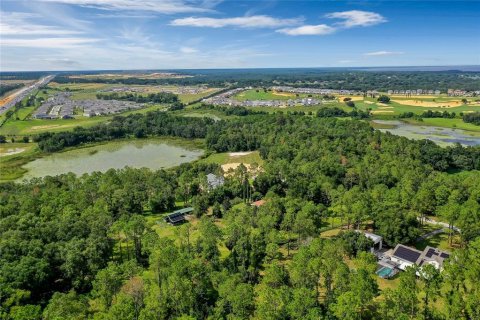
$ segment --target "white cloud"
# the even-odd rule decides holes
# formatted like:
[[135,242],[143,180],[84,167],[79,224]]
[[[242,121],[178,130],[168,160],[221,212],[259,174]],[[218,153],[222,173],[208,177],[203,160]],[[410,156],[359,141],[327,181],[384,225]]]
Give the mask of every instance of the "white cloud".
[[180,49],[180,53],[181,52],[185,54],[190,54],[197,53],[198,51],[197,49],[190,47],[181,47]]
[[68,58],[52,58],[44,57],[42,58],[35,58],[29,59],[29,61],[36,62],[45,63],[55,67],[66,67],[77,66],[81,64],[77,61],[72,60]]
[[1,11],[0,14],[0,35],[5,36],[16,35],[14,36],[37,35],[60,35],[79,34],[83,32],[70,30],[54,26],[45,25],[33,23],[32,20],[39,18],[39,16],[35,14],[19,12],[9,12],[9,13]]
[[383,56],[396,55],[400,55],[405,53],[403,52],[385,51],[375,51],[377,52],[372,52],[364,53],[365,56]]
[[212,12],[211,7],[215,6],[219,2],[205,1],[196,1],[174,0],[36,0],[42,2],[50,2],[96,8],[106,10],[118,10],[141,11],[148,11],[167,14],[199,12]]
[[42,48],[52,49],[63,48],[73,48],[82,47],[99,41],[99,39],[83,38],[47,38],[25,39],[5,39],[1,38],[0,41],[0,45],[6,47],[19,47]]
[[383,16],[377,13],[357,10],[350,10],[352,11],[336,12],[330,13],[326,15],[327,18],[340,19],[345,20],[342,22],[338,24],[345,28],[350,28],[360,26],[362,27],[375,25],[388,21]]
[[297,18],[291,19],[281,19],[263,15],[253,15],[255,16],[250,16],[227,18],[188,17],[173,20],[169,25],[176,26],[204,27],[219,28],[229,26],[245,28],[274,28],[299,24],[302,20]]
[[319,24],[321,25],[306,25],[294,28],[286,28],[277,30],[277,32],[285,34],[294,36],[303,35],[327,35],[332,33],[336,31],[336,29],[330,26],[323,24]]

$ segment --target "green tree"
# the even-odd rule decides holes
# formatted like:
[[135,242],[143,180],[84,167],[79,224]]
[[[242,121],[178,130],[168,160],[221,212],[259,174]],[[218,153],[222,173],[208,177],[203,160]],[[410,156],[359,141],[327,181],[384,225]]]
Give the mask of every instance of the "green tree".
[[43,318],[46,320],[80,320],[88,318],[88,303],[87,299],[81,296],[77,295],[73,290],[68,293],[63,293],[55,292],[49,302],[43,313]]

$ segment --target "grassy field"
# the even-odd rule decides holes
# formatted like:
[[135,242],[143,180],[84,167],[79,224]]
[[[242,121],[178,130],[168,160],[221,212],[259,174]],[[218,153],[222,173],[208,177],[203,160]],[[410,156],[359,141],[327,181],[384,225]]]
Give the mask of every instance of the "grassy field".
[[40,153],[35,143],[7,143],[3,144],[0,144],[0,181],[6,181],[13,180],[23,175],[27,171],[21,167],[28,162],[33,160],[38,157]]
[[[480,133],[480,126],[475,125],[470,123],[465,123],[462,119],[454,118],[456,119],[433,118],[424,118],[423,121],[420,121],[412,119],[402,119],[405,121],[412,124],[419,125],[437,126],[441,127],[456,128],[465,130],[474,133]],[[477,135],[473,134],[471,135]]]
[[[371,109],[374,115],[396,115],[407,112],[412,112],[416,114],[420,114],[428,110],[435,111],[442,111],[455,112],[457,115],[461,112],[471,112],[480,111],[480,104],[475,103],[470,99],[468,104],[461,103],[462,98],[456,97],[440,97],[433,98],[420,98],[416,97],[412,98],[393,98],[389,104],[382,104],[372,98],[365,98],[362,100],[358,100],[354,101],[357,108],[364,110]],[[427,103],[438,104],[438,106],[420,106],[422,102],[428,105]],[[447,107],[449,105],[452,107]]]
[[253,100],[282,100],[295,99],[297,95],[290,93],[279,92],[271,91],[266,91],[266,92],[262,89],[251,89],[242,92],[232,97],[238,101]]
[[238,163],[251,164],[256,163],[261,166],[263,165],[264,161],[260,156],[259,151],[254,151],[244,155],[235,155],[235,153],[214,153],[205,158],[200,160],[201,162],[206,163],[213,163],[221,165]]

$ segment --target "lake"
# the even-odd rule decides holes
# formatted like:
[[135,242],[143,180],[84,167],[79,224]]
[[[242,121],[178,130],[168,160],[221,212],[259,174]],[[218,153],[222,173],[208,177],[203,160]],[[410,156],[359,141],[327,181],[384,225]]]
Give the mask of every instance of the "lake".
[[36,177],[52,176],[72,172],[79,175],[96,171],[104,172],[111,168],[118,169],[128,166],[134,168],[139,168],[146,167],[154,170],[164,168],[170,168],[188,162],[194,161],[203,155],[203,150],[187,148],[172,143],[159,140],[130,140],[126,141],[111,142],[105,144],[52,154],[32,161],[23,166],[28,171],[20,180]]
[[432,126],[426,126],[409,124],[401,121],[393,120],[373,120],[373,122],[380,124],[393,126],[393,128],[385,128],[377,129],[383,132],[390,132],[393,134],[413,139],[429,139],[442,146],[452,145],[456,143],[459,143],[465,146],[473,146],[480,145],[480,137],[472,135],[470,132],[460,129],[456,129]]

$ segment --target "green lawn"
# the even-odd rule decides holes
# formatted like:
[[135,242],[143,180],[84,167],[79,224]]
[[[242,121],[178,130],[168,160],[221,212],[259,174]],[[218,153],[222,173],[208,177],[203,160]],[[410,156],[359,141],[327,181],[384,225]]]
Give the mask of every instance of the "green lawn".
[[[424,112],[429,110],[434,111],[448,111],[449,113],[454,112],[458,115],[461,112],[469,112],[480,111],[480,106],[476,105],[462,105],[455,107],[427,107],[411,105],[407,105],[392,101],[386,106],[379,105],[376,99],[366,98],[362,101],[354,101],[357,108],[364,110],[371,109],[377,115],[396,115],[407,112],[412,112],[416,114],[421,114]],[[426,101],[430,101],[434,100],[433,98],[431,99],[420,99]],[[419,99],[402,99],[405,100],[421,100]],[[455,98],[453,101],[459,100],[461,98]],[[437,99],[436,102],[440,102],[441,99]],[[401,99],[395,98],[395,100],[403,100]],[[444,101],[448,98],[443,98]],[[392,112],[386,112],[388,111],[394,111]],[[448,104],[447,100],[445,103]],[[381,113],[378,111],[383,111]]]
[[[289,93],[275,93],[272,91],[265,91],[261,89],[252,89],[244,91],[232,97],[238,101],[252,100],[282,100],[295,99],[297,95]],[[299,95],[301,98],[307,95]]]
[[420,121],[412,119],[403,119],[407,122],[413,124],[420,125],[435,126],[451,128],[456,128],[461,129],[472,132],[472,135],[477,135],[477,133],[480,133],[480,126],[475,125],[470,123],[465,123],[462,119],[454,118],[456,119],[434,118],[424,118],[423,121]]
[[442,250],[451,251],[454,249],[449,245],[448,240],[448,229],[445,229],[443,233],[438,234],[427,239],[420,241],[415,244],[415,246],[418,250],[422,250],[426,248],[425,247],[429,246],[438,248]]
[[[0,144],[0,152],[2,155],[0,158],[0,181],[7,181],[15,179],[19,177],[27,171],[21,167],[21,166],[34,159],[39,156],[39,152],[36,143],[10,143]],[[7,153],[13,151],[20,151],[23,150],[22,152],[9,155],[4,155]]]
[[265,162],[260,156],[259,151],[254,151],[248,154],[239,156],[230,156],[230,153],[214,153],[205,158],[199,161],[206,163],[215,163],[221,165],[231,163],[240,163],[249,164],[256,163],[261,166]]

